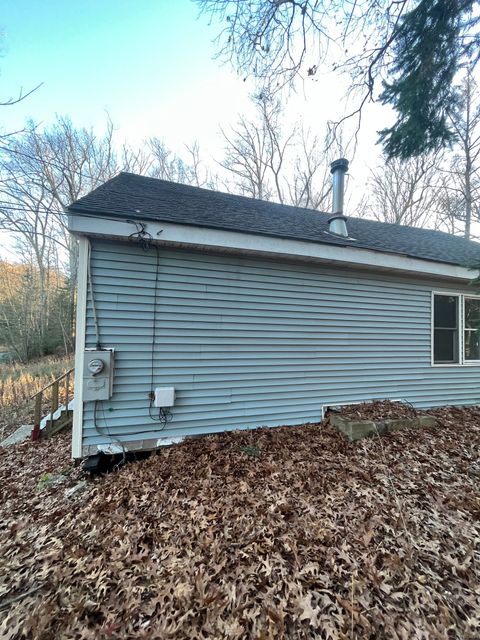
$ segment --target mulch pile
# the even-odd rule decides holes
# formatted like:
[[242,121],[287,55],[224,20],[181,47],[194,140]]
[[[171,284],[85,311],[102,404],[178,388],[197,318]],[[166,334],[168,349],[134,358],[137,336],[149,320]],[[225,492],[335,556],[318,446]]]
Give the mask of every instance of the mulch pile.
[[[88,481],[87,489],[67,498],[67,490],[81,479],[81,471],[70,464],[68,434],[62,434],[50,442],[21,444],[0,453],[0,638],[5,639],[191,639],[250,638],[260,640],[290,638],[341,639],[480,638],[480,505],[479,478],[475,473],[480,455],[480,408],[448,409],[430,411],[438,419],[435,427],[400,432],[350,444],[328,424],[218,434],[168,448],[142,462],[127,464],[114,473]],[[45,474],[61,474],[66,479],[59,484],[45,485]]]

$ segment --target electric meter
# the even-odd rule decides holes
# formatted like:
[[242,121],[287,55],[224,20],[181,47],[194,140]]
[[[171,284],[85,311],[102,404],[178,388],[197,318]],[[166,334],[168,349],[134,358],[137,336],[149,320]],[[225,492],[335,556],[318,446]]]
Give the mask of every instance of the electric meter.
[[84,353],[83,380],[83,401],[88,401],[107,400],[112,396],[113,388],[114,364],[114,354],[113,349],[86,349]]
[[88,364],[88,369],[93,376],[97,375],[103,371],[104,367],[105,366],[103,361],[99,359],[92,359]]

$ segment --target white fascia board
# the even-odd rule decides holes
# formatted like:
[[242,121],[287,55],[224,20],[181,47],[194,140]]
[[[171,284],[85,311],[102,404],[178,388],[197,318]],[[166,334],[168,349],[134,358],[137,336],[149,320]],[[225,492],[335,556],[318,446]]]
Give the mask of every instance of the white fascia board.
[[75,381],[72,438],[72,458],[82,458],[83,417],[83,374],[86,325],[87,293],[88,269],[88,262],[90,258],[90,244],[88,238],[80,235],[79,242],[78,273],[77,288],[77,301],[75,335]]
[[[370,250],[349,245],[345,246],[326,244],[290,239],[165,222],[165,223],[146,221],[145,230],[152,236],[153,240],[165,246],[182,247],[204,250],[234,251],[249,255],[253,254],[268,257],[277,257],[307,259],[325,263],[368,269],[387,271],[394,271],[433,277],[470,281],[479,275],[479,270],[427,260],[423,260],[398,254]],[[105,218],[84,216],[70,213],[69,220],[69,228],[72,233],[112,239],[127,239],[131,234],[136,232],[136,227],[131,223]]]

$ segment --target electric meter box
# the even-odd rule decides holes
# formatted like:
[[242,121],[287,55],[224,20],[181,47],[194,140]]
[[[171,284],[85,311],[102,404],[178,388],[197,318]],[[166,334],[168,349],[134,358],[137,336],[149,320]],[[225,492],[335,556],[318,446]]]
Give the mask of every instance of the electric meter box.
[[84,352],[83,383],[83,401],[107,400],[112,396],[113,383],[114,354],[113,349],[97,350],[87,348]]

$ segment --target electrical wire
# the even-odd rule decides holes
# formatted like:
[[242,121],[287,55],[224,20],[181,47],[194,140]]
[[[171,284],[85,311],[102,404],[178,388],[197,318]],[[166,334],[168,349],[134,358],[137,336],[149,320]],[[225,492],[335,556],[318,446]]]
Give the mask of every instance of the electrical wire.
[[154,298],[152,328],[152,332],[150,374],[149,413],[150,419],[156,422],[160,422],[162,431],[166,426],[167,422],[172,419],[171,413],[168,409],[160,408],[157,415],[153,412],[153,404],[155,395],[154,386],[154,373],[156,350],[157,310],[158,312],[158,290],[160,266],[160,253],[158,245],[153,245],[156,253],[155,284],[154,282]]
[[[160,407],[156,416],[153,412],[154,386],[154,373],[156,338],[157,315],[158,301],[158,288],[160,268],[160,254],[159,247],[152,243],[153,238],[146,230],[146,226],[144,223],[128,220],[136,226],[136,231],[129,235],[129,241],[133,242],[141,246],[144,251],[148,251],[153,247],[155,250],[155,275],[153,321],[151,351],[151,372],[149,400],[149,415],[152,420],[160,423],[160,429],[163,430],[168,422],[173,418],[172,414],[168,408]],[[103,401],[101,406],[106,433],[102,432],[98,423],[97,414],[99,400],[95,400],[94,405],[94,412],[93,419],[94,427],[98,434],[102,436],[106,436],[113,442],[117,444],[121,447],[123,454],[122,460],[113,468],[116,470],[126,462],[126,450],[122,441],[112,436],[109,430],[104,408]],[[89,242],[88,246],[87,267],[87,277],[91,300],[96,339],[96,348],[101,351],[100,332],[96,309],[91,271],[91,246]]]
[[[173,416],[168,408],[161,407],[155,412],[154,401],[155,396],[154,385],[154,374],[156,351],[156,338],[157,324],[158,302],[158,290],[160,271],[160,253],[158,245],[153,242],[153,236],[147,231],[147,227],[145,223],[130,219],[125,222],[135,225],[136,230],[128,236],[128,241],[140,246],[144,252],[150,251],[153,247],[155,251],[155,268],[154,291],[152,330],[150,372],[150,390],[148,394],[149,401],[148,412],[149,416],[152,421],[160,423],[161,431],[165,428],[168,422],[172,420]],[[157,235],[163,231],[160,230]]]
[[[0,152],[13,154],[21,156],[31,160],[45,166],[49,166],[55,168],[59,171],[64,175],[65,167],[51,160],[47,160],[43,158],[37,157],[19,150],[6,146],[0,144]],[[87,179],[92,180],[92,175],[85,174],[76,169],[70,167],[69,170],[70,172]]]
[[154,376],[154,369],[156,346],[156,335],[157,315],[158,299],[157,301],[158,294],[159,272],[160,253],[158,246],[155,245],[156,257],[155,283],[154,286],[154,299],[152,327],[151,359],[151,392],[153,392]]
[[29,211],[33,213],[42,213],[55,215],[62,216],[66,218],[67,216],[66,212],[54,211],[50,210],[49,208],[42,204],[38,207],[39,211],[37,211],[34,207],[26,205],[22,206],[13,204],[7,201],[0,201],[0,210],[11,211],[20,211],[22,212]]
[[99,326],[96,309],[91,273],[91,246],[89,241],[88,243],[87,268],[87,275],[92,307],[92,312],[93,316],[96,339],[96,350],[102,350],[100,339]]
[[106,435],[112,442],[117,444],[122,450],[122,459],[114,466],[114,470],[116,470],[126,462],[126,449],[122,441],[115,437],[111,435],[108,426],[105,413],[103,402],[102,403],[102,407],[103,419],[105,424],[104,429],[106,430],[106,434],[101,431],[102,427],[98,425],[97,415],[97,411],[99,400],[94,400],[94,408],[93,421],[94,427],[98,434],[104,437]]
[[102,402],[102,413],[105,426],[108,435],[112,441],[117,443],[122,449],[122,458],[113,468],[114,471],[118,470],[122,466],[126,463],[126,449],[122,441],[117,438],[112,437],[108,428],[108,426],[105,411],[104,402]]
[[[94,406],[93,423],[95,429],[99,435],[104,436],[106,435],[111,441],[121,447],[123,456],[121,461],[114,467],[115,471],[117,469],[126,462],[126,450],[122,441],[112,436],[109,430],[105,413],[103,402],[101,406],[106,433],[102,432],[98,424],[97,415],[98,404],[99,400],[94,400]],[[87,266],[87,275],[90,292],[96,339],[96,350],[102,350],[100,339],[99,327],[94,296],[90,265],[91,261],[91,246],[89,241],[88,245]]]
[[153,407],[153,400],[151,398],[149,408],[149,417],[154,421],[160,423],[160,430],[164,430],[168,422],[169,422],[174,418],[171,412],[168,408],[162,407],[159,408],[157,413],[154,412],[155,407]]
[[[132,224],[136,227],[136,231],[130,234],[128,238],[129,242],[133,242],[141,247],[143,251],[149,251],[152,245],[153,236],[146,230],[146,224],[142,222],[128,219],[126,222]],[[157,254],[158,256],[158,249]]]
[[[155,268],[154,295],[151,350],[149,406],[148,409],[150,419],[160,423],[161,431],[165,428],[167,424],[173,417],[171,412],[168,408],[160,407],[157,412],[154,412],[154,372],[156,349],[157,315],[158,309],[158,289],[160,270],[160,253],[158,245],[152,243],[153,237],[146,229],[145,223],[129,220],[127,222],[135,225],[136,229],[129,237],[129,241],[139,245],[144,251],[148,251],[153,247],[155,251]],[[100,332],[96,309],[91,271],[91,248],[89,243],[87,266],[87,276],[92,306],[92,310],[96,339],[96,348],[101,351]],[[117,443],[122,447],[123,455],[122,465],[125,459],[125,449],[123,443],[111,435],[108,429],[105,413],[102,404],[103,417],[107,430],[107,434],[102,433],[98,425],[97,414],[98,400],[96,400],[94,406],[94,427],[100,435],[107,435],[112,441]]]

